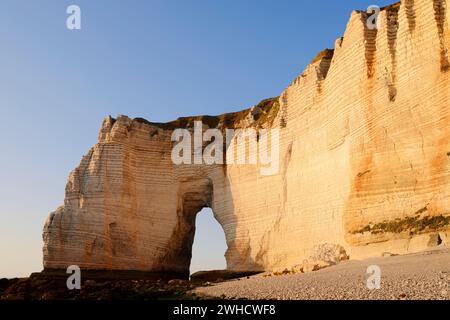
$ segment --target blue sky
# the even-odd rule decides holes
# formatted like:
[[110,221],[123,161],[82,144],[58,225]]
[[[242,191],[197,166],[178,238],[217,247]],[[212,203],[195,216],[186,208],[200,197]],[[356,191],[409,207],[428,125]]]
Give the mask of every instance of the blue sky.
[[[99,127],[105,116],[123,114],[159,122],[171,120],[183,115],[214,114],[238,110],[255,104],[265,98],[278,95],[304,68],[317,52],[326,47],[333,47],[335,39],[343,34],[352,9],[363,9],[372,4],[382,6],[393,2],[356,0],[336,1],[260,1],[215,0],[205,1],[45,0],[2,0],[0,15],[0,110],[2,115],[0,133],[0,277],[24,276],[42,269],[42,226],[49,213],[62,204],[67,176],[96,140]],[[223,267],[224,237],[215,236],[205,248],[195,241],[193,266],[205,269]],[[82,30],[71,31],[66,28],[66,8],[72,4],[80,5],[82,12]],[[209,213],[198,216],[198,238],[211,238],[217,225]]]

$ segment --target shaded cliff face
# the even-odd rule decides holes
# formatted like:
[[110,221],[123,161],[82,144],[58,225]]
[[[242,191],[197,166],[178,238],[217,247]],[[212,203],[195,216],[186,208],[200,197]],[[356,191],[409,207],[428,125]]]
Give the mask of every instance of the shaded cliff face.
[[[442,0],[407,0],[385,8],[380,12],[381,28],[372,31],[366,27],[367,13],[353,11],[344,36],[336,41],[335,49],[322,51],[306,69],[279,97],[263,101],[258,107],[231,114],[182,118],[165,125],[123,116],[105,119],[99,134],[99,140],[69,177],[64,205],[51,214],[44,228],[44,268],[63,268],[75,264],[86,269],[107,269],[178,272],[186,274],[189,269],[196,214],[204,207],[211,207],[226,236],[228,247],[226,255],[228,269],[240,271],[288,268],[307,259],[325,244],[340,245],[351,258],[379,255],[387,251],[398,253],[413,252],[434,245],[449,244],[450,220],[450,113],[449,88],[450,2]],[[194,120],[202,120],[205,128],[270,128],[280,130],[279,174],[270,176],[261,175],[259,165],[174,165],[171,159],[172,133],[175,128],[191,128]]]

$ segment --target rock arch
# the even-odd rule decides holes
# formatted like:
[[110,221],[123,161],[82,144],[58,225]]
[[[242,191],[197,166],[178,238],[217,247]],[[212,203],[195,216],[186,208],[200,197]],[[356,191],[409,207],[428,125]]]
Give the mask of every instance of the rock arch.
[[213,190],[213,184],[211,179],[191,177],[179,183],[177,213],[178,218],[176,227],[174,229],[169,242],[170,246],[166,255],[162,257],[161,264],[172,269],[188,275],[192,254],[192,248],[195,232],[196,215],[204,208],[211,208],[212,204]]

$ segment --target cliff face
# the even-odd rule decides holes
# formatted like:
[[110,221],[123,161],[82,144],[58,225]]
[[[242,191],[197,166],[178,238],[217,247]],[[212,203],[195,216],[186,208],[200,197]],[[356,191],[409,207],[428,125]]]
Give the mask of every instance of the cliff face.
[[[256,118],[251,110],[215,117],[182,118],[169,124],[158,124],[123,116],[105,119],[99,134],[99,140],[69,177],[64,205],[51,214],[44,228],[44,268],[65,268],[72,263],[86,269],[99,269],[188,272],[195,226],[195,215],[204,207],[210,207],[225,232],[228,248],[226,255],[228,270],[270,270],[298,265],[325,244],[340,245],[351,258],[379,255],[386,251],[397,253],[413,252],[438,244],[449,244],[450,220],[450,68],[448,50],[450,46],[450,4],[448,0],[405,0],[398,4],[384,8],[380,14],[381,28],[372,31],[366,27],[367,13],[354,11],[351,16],[344,37],[336,40],[335,49],[322,52],[278,98],[265,101],[258,107],[262,115]],[[175,165],[171,159],[173,129],[180,127],[191,128],[194,120],[202,120],[206,127],[220,128],[247,127],[280,129],[279,174],[263,176],[258,165]]]

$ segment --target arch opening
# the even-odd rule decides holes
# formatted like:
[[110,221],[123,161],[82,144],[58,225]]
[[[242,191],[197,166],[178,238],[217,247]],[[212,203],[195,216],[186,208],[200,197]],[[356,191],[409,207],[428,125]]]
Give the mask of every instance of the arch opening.
[[196,214],[195,221],[194,239],[191,251],[190,274],[200,271],[225,270],[227,266],[225,256],[227,249],[225,234],[223,228],[215,218],[211,209],[207,207],[205,207]]

